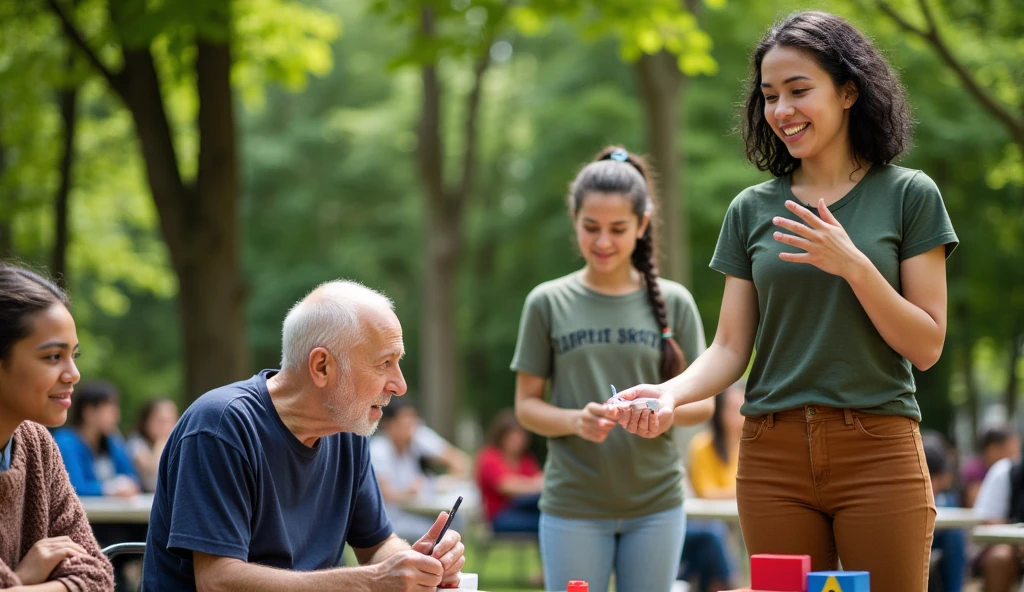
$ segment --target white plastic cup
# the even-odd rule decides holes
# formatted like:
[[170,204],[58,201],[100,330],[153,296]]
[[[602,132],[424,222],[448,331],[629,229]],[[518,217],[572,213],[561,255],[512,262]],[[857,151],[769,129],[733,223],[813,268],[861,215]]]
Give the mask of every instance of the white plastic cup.
[[459,587],[460,590],[478,590],[478,574],[474,573],[461,573]]

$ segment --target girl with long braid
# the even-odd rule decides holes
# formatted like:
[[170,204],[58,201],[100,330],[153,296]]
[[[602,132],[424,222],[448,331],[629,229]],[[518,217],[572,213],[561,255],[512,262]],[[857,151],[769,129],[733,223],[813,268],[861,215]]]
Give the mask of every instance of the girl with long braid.
[[[608,147],[580,171],[571,186],[568,198],[578,246],[585,261],[583,269],[535,287],[525,301],[512,369],[517,372],[515,414],[523,427],[549,439],[541,502],[540,539],[546,590],[565,590],[570,579],[588,580],[591,590],[606,590],[614,569],[618,592],[668,590],[677,573],[685,529],[680,461],[670,432],[654,439],[637,438],[616,427],[616,410],[604,404],[612,394],[610,384],[622,389],[643,382],[666,380],[681,373],[705,348],[703,328],[695,302],[686,287],[658,277],[653,232],[655,201],[646,162],[620,147]],[[677,425],[691,425],[708,420],[714,408],[711,400],[700,405],[680,407],[672,420]]]

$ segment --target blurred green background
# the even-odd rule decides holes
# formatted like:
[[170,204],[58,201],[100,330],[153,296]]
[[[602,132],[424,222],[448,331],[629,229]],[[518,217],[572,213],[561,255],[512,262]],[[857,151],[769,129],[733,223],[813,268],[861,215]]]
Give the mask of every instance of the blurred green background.
[[105,377],[121,385],[126,423],[145,398],[170,394],[184,406],[205,390],[278,364],[280,323],[289,306],[319,282],[341,277],[358,280],[393,297],[406,333],[405,377],[430,426],[453,438],[459,424],[483,424],[513,400],[514,375],[508,370],[524,297],[534,285],[580,267],[563,198],[576,170],[603,146],[616,142],[653,157],[660,174],[663,275],[684,282],[697,297],[709,340],[714,336],[724,278],[707,267],[726,207],[741,188],[767,178],[746,162],[736,126],[751,46],[773,20],[801,7],[839,12],[874,38],[903,76],[917,120],[915,146],[900,164],[925,170],[940,186],[962,244],[949,261],[949,332],[940,364],[918,378],[926,426],[944,431],[967,448],[978,423],[993,414],[1015,417],[1024,362],[1024,6],[1020,0],[911,0],[796,3],[779,0],[518,0],[178,0],[4,0],[0,2],[0,254],[61,276],[73,294],[85,378]]

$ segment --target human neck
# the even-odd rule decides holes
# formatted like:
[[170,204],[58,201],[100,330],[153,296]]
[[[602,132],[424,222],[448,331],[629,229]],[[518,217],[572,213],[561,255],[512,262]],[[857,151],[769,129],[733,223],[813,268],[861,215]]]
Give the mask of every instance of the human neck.
[[621,268],[607,273],[596,273],[588,266],[584,267],[579,276],[582,283],[588,287],[603,294],[618,295],[629,293],[638,289],[641,284],[640,272],[631,265],[626,265]]
[[290,375],[286,370],[282,370],[267,380],[267,388],[276,411],[284,424],[298,440],[308,447],[314,446],[319,438],[337,432],[327,421],[323,412],[309,409],[309,395],[307,391],[309,387]]
[[857,183],[867,171],[870,165],[862,162],[854,155],[846,142],[825,150],[811,158],[802,159],[799,167],[792,173],[792,185],[805,187],[816,190],[828,190],[844,188]]

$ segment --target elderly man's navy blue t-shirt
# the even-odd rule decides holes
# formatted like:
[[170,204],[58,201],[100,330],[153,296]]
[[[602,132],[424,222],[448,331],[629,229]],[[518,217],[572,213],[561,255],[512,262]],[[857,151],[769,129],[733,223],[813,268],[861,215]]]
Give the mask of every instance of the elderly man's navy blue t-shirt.
[[193,551],[289,570],[310,571],[338,566],[345,542],[357,548],[370,548],[384,541],[392,531],[370,461],[367,439],[347,432],[320,438],[312,448],[301,443],[282,421],[272,403],[265,382],[277,371],[265,370],[250,379],[208,392],[189,407],[174,429],[162,454],[144,561],[144,588],[149,592],[195,590]]

